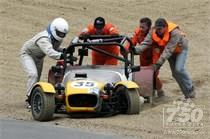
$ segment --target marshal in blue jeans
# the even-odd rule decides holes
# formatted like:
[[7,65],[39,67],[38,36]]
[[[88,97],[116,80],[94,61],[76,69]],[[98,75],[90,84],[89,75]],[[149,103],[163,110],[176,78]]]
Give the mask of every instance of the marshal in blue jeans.
[[193,91],[193,86],[192,81],[189,76],[185,68],[185,64],[186,62],[188,49],[183,49],[181,53],[177,55],[172,55],[168,60],[172,72],[172,76],[174,77],[181,89],[181,90],[185,96],[185,97]]

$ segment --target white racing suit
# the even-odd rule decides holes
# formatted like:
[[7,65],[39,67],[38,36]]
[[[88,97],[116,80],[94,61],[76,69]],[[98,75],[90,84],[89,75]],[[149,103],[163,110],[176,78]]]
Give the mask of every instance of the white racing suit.
[[37,34],[32,38],[24,43],[24,44],[20,52],[20,57],[21,63],[25,72],[27,73],[28,80],[27,83],[27,96],[30,96],[30,93],[33,85],[40,80],[41,73],[42,71],[44,58],[46,55],[56,60],[59,60],[62,54],[62,50],[60,47],[61,42],[55,41],[54,42],[52,38],[51,40],[50,34],[46,30]]

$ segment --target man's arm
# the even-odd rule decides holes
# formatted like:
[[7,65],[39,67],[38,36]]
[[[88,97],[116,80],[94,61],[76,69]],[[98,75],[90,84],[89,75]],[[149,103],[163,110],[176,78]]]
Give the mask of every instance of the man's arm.
[[89,35],[94,33],[94,26],[91,24],[90,24],[82,30],[78,35],[78,36],[82,35],[86,34],[85,35],[89,34]]
[[109,30],[111,35],[119,35],[119,32],[117,28],[113,26],[113,28],[112,26]]
[[64,52],[63,51],[64,48],[60,47],[62,42],[63,41],[58,41],[60,42],[56,42],[53,47],[56,51],[60,52]]
[[91,25],[89,25],[85,28],[79,33],[78,34],[78,35],[73,38],[71,42],[73,44],[78,43],[78,42],[80,38],[81,37],[85,37],[85,35],[95,34],[94,33],[94,29],[93,25],[89,24]]
[[117,29],[118,28],[113,25],[109,23],[107,24],[106,24],[104,28],[105,28],[105,31],[107,29],[109,33],[109,34],[106,35],[119,35],[119,30]]
[[136,46],[136,52],[140,54],[141,53],[148,48],[150,48],[151,47],[153,42],[152,37],[152,30],[150,30],[150,31],[145,38],[143,42],[140,42],[142,43],[138,46]]
[[[136,46],[138,41],[138,35],[135,30],[131,38],[131,40],[134,46]],[[130,44],[128,42],[125,47],[126,50],[129,50]]]
[[55,50],[54,50],[52,45],[49,41],[48,38],[42,38],[36,42],[36,44],[45,54],[51,58],[58,60],[59,60],[62,54],[62,53]]

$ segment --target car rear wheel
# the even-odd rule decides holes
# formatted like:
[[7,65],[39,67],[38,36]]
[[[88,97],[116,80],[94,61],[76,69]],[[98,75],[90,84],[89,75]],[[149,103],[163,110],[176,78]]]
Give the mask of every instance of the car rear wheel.
[[31,108],[32,114],[34,119],[40,121],[48,121],[52,119],[53,118],[53,114],[55,110],[55,101],[54,94],[50,94],[43,92],[43,91],[40,87],[36,87],[33,91],[32,93],[31,102]]
[[140,110],[140,98],[138,90],[133,88],[131,89],[129,89],[123,86],[122,86],[117,89],[117,93],[119,93],[120,97],[121,112],[127,114],[139,114]]

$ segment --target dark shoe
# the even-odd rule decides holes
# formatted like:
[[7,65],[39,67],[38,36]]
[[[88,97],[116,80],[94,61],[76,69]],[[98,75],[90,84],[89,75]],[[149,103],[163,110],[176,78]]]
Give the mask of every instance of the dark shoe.
[[25,101],[26,103],[26,107],[27,109],[31,109],[31,106],[29,102],[29,101],[28,97]]
[[178,101],[186,101],[186,95],[179,97],[175,100]]
[[160,97],[164,97],[165,95],[164,91],[162,90],[158,90],[157,92],[157,96]]
[[189,92],[189,93],[185,95],[186,100],[188,98],[195,98],[196,94],[194,87],[193,85],[192,88]]
[[27,109],[31,109],[31,105],[28,103],[27,102],[26,107]]

